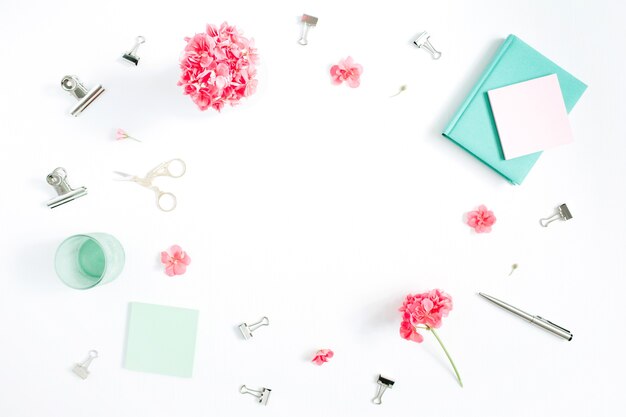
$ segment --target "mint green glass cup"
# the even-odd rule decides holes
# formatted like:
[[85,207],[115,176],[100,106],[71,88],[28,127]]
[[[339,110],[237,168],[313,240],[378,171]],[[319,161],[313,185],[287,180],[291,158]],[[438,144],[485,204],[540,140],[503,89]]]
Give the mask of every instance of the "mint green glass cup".
[[104,233],[90,233],[71,236],[62,242],[56,251],[55,260],[56,273],[63,282],[71,288],[80,289],[86,289],[110,282],[119,276],[124,267],[125,259],[124,249],[118,240],[111,235]]

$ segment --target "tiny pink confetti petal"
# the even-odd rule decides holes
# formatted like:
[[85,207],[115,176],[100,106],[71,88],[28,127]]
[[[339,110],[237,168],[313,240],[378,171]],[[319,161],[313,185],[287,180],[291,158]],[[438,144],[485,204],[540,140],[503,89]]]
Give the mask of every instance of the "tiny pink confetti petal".
[[168,276],[183,275],[186,271],[186,267],[190,264],[191,260],[185,251],[183,251],[181,247],[177,245],[173,245],[166,251],[161,252],[161,261],[165,266],[165,271]]
[[320,349],[315,355],[312,361],[314,363],[319,366],[320,366],[324,363],[328,362],[328,360],[334,356],[334,352],[332,350],[328,349]]

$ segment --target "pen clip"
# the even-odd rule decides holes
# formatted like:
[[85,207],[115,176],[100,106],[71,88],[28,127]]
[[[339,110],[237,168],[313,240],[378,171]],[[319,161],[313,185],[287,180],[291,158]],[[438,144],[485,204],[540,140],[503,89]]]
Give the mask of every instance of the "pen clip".
[[535,316],[535,318],[539,320],[554,326],[565,332],[569,334],[571,334],[572,333],[568,330],[546,319],[545,319],[540,316]]

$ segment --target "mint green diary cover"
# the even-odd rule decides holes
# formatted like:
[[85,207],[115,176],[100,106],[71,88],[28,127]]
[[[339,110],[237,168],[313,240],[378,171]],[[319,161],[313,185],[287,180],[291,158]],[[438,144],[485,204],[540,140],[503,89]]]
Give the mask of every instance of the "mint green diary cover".
[[514,184],[520,185],[541,154],[540,152],[508,160],[504,158],[495,122],[488,99],[487,91],[494,89],[552,74],[557,75],[568,114],[582,95],[587,86],[514,35],[509,35],[497,52],[494,58],[455,115],[444,130],[443,135],[453,141]]

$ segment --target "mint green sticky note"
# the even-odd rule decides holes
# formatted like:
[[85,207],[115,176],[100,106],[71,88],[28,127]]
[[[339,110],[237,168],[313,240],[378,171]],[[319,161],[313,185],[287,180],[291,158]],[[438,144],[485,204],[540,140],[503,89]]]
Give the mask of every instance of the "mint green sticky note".
[[198,310],[134,302],[129,304],[129,316],[125,363],[126,369],[183,377],[191,377],[193,370],[198,318]]

